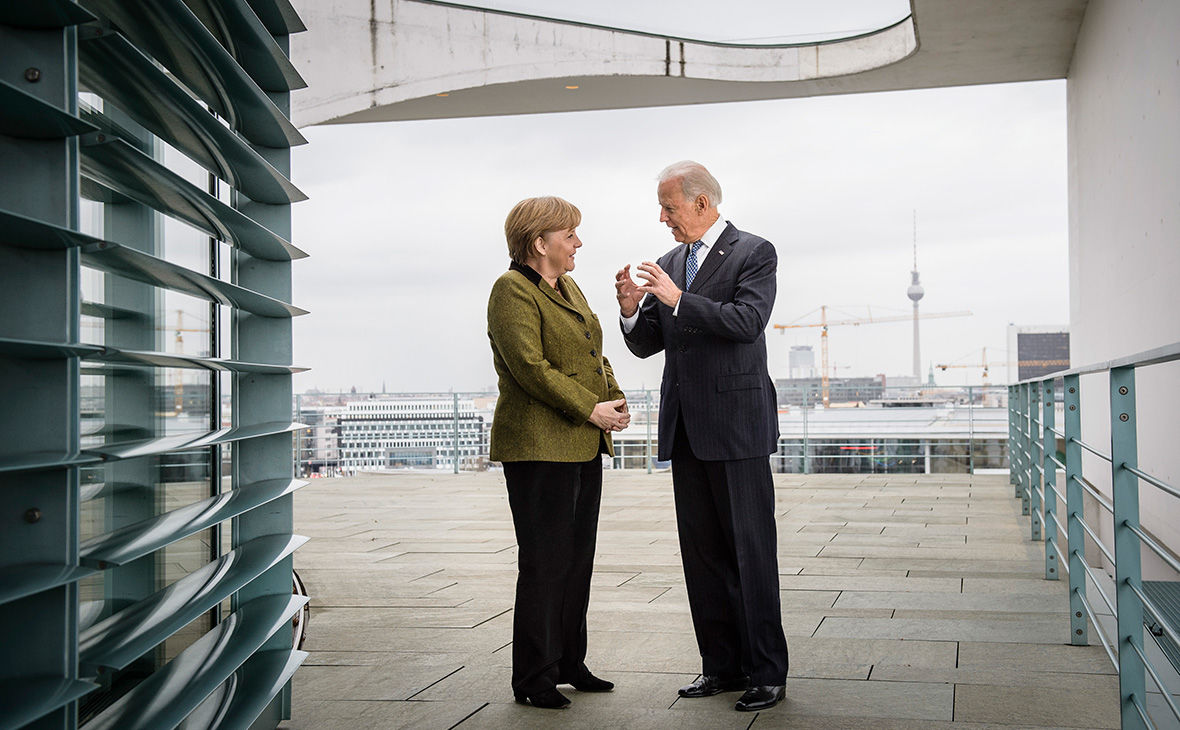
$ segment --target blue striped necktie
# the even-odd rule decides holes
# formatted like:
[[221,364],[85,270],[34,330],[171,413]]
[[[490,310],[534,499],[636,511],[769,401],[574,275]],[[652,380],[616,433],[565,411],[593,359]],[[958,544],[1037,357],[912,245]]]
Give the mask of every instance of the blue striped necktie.
[[690,253],[687,260],[686,267],[686,283],[685,288],[688,289],[691,285],[698,271],[698,264],[697,255],[699,250],[703,245],[703,241],[695,241],[691,246]]

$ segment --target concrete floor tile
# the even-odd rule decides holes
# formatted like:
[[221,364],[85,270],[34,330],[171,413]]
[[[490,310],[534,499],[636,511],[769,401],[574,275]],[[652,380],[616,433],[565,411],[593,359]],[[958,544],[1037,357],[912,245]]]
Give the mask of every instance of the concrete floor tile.
[[1016,718],[1030,725],[1052,724],[1065,727],[1104,728],[1120,728],[1117,684],[1089,693],[1044,686],[1028,687],[1012,687],[964,684],[955,686],[955,719],[970,722],[1002,722],[1009,718]]
[[1020,644],[962,641],[959,646],[959,667],[973,669],[994,668],[1027,669],[1033,667],[1046,672],[1063,672],[1109,674],[1115,672],[1103,649],[1099,645],[1085,646],[1076,646],[1061,644]]
[[1022,621],[966,618],[958,619],[896,619],[831,617],[825,619],[814,635],[818,637],[835,636],[849,638],[899,638],[911,640],[982,641],[1019,643],[1052,642],[1069,634],[1061,631],[1063,622],[1059,617],[1029,618]]

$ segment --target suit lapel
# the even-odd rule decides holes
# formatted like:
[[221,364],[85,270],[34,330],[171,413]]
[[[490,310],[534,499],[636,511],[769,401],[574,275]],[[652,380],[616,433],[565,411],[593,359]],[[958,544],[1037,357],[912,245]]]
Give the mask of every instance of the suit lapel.
[[683,291],[685,288],[687,252],[688,246],[683,243],[673,250],[669,268],[665,273],[668,273],[674,284]]
[[[700,265],[689,291],[695,293],[716,271],[728,256],[738,238],[737,231],[730,222],[723,231],[716,244],[710,247],[709,252],[704,261]],[[681,267],[681,282],[684,278],[683,266]]]

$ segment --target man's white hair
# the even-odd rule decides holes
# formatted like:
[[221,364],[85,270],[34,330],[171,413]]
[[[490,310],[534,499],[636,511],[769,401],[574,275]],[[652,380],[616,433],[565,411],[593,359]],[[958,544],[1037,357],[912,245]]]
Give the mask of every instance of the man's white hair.
[[693,200],[700,195],[705,195],[713,208],[717,207],[722,201],[722,194],[720,185],[710,172],[701,164],[690,160],[685,160],[668,165],[658,176],[658,183],[679,179],[681,183],[682,192],[686,200]]

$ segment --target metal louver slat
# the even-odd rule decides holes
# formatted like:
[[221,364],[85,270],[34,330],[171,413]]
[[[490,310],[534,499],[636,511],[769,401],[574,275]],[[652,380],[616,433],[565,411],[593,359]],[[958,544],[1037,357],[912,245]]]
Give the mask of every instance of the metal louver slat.
[[307,28],[288,0],[246,0],[270,33],[274,35],[286,35],[304,32]]
[[100,462],[103,458],[95,454],[79,452],[36,451],[38,452],[26,452],[16,456],[0,459],[0,473],[27,471],[40,471],[78,466]]
[[15,247],[41,249],[62,249],[97,242],[101,240],[83,233],[0,209],[0,243]]
[[[269,92],[282,92],[305,88],[307,84],[248,3],[244,0],[182,0],[202,22],[258,85],[262,89]],[[224,34],[228,34],[229,38],[220,38]]]
[[0,134],[21,138],[34,139],[54,139],[84,134],[96,130],[92,125],[12,85],[6,81],[0,79],[0,107],[4,108],[4,114],[0,116]]
[[175,727],[233,673],[269,638],[289,623],[290,619],[307,601],[306,597],[284,596],[264,596],[246,603],[211,631],[199,639],[88,724],[88,730],[153,730]]
[[273,535],[256,538],[184,577],[158,592],[89,627],[80,637],[80,660],[82,664],[94,668],[122,668],[248,583],[306,542],[308,538],[294,535]]
[[[301,367],[244,362],[226,359],[201,357],[159,352],[124,350],[104,346],[100,348],[93,348],[99,351],[84,353],[86,361],[146,367],[150,366],[194,369],[227,372],[270,374],[292,374],[306,371],[308,368]],[[0,352],[4,342],[0,341]]]
[[90,451],[100,456],[103,460],[129,459],[178,451],[190,450],[207,446],[286,433],[305,428],[305,424],[290,422],[269,422],[219,430],[197,434],[185,434],[93,447]]
[[255,144],[268,147],[285,148],[306,143],[306,139],[185,5],[179,0],[87,0],[84,4],[88,9],[111,20],[135,44],[158,61],[200,98]]
[[0,354],[23,359],[59,359],[69,357],[94,355],[102,352],[102,347],[89,345],[65,343],[54,343],[6,338],[0,337]]
[[164,139],[203,167],[226,181],[254,201],[272,204],[284,204],[305,200],[306,196],[283,175],[267,162],[242,138],[221,123],[187,92],[120,34],[102,28],[84,29],[80,46],[80,82],[84,86],[118,107],[150,131]]
[[[230,702],[224,707],[217,724],[218,730],[248,730],[268,702],[279,692],[309,655],[308,652],[296,650],[259,651],[238,670]],[[205,719],[191,716],[177,730],[210,726],[201,722]]]
[[91,682],[51,677],[31,677],[16,679],[7,679],[0,686],[0,707],[4,707],[1,721],[4,727],[19,728],[48,713],[82,697],[100,686]]
[[104,570],[111,565],[123,565],[169,544],[280,497],[292,493],[309,482],[298,480],[268,480],[263,482],[241,486],[224,493],[90,539],[80,546],[79,553],[82,564]]
[[34,29],[59,29],[95,20],[93,15],[69,0],[41,0],[37,2],[7,2],[0,5],[0,23],[21,28]]
[[270,260],[286,260],[306,257],[305,253],[252,219],[201,190],[121,140],[113,140],[101,133],[85,136],[81,150],[83,171],[103,184],[128,197],[188,223],[220,239],[233,244],[252,256]]
[[84,567],[47,564],[21,564],[0,569],[0,604],[12,601],[73,582],[94,573],[94,569]]
[[90,267],[175,291],[182,292],[220,304],[234,306],[251,313],[269,317],[292,317],[307,314],[306,310],[168,262],[116,243],[102,242],[83,247],[83,263]]

